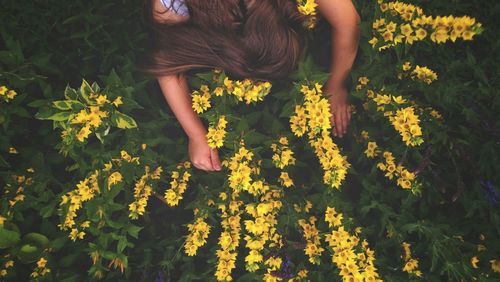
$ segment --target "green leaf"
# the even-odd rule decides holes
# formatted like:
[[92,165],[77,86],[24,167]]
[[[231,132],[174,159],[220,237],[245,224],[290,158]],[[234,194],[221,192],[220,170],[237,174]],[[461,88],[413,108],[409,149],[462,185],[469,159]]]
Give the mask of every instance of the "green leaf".
[[136,128],[137,126],[137,124],[133,118],[125,114],[119,112],[115,112],[112,116],[112,120],[116,125],[119,128],[125,129]]
[[140,230],[144,228],[142,227],[141,227],[133,225],[129,225],[127,228],[127,231],[129,235],[137,239],[138,239],[139,233]]
[[55,251],[57,251],[64,247],[65,243],[69,240],[68,239],[65,235],[65,237],[56,238],[50,242],[50,248],[54,250]]
[[[71,115],[74,115],[70,112],[60,112],[43,119],[57,121],[64,121],[68,120]],[[42,119],[41,117],[40,119]]]
[[24,244],[20,249],[17,255],[18,258],[24,263],[29,263],[37,261],[40,256],[42,249],[41,249],[33,244]]
[[24,234],[23,241],[27,243],[32,243],[37,246],[42,250],[48,247],[49,243],[49,239],[44,235],[39,233],[29,233],[25,235]]
[[37,108],[41,106],[49,104],[48,103],[48,101],[44,99],[37,99],[39,100],[35,100],[27,104],[28,106],[33,108]]
[[80,102],[76,100],[62,100],[60,101],[54,101],[53,104],[54,107],[60,110],[83,109],[81,108],[84,108],[86,106]]
[[20,235],[17,231],[8,230],[2,227],[0,227],[0,249],[8,248],[13,246],[17,244],[20,240]]
[[92,88],[86,80],[84,80],[83,79],[82,84],[79,90],[80,90],[80,94],[83,99],[87,102],[90,102],[89,98],[89,94],[93,92]]
[[67,85],[65,90],[64,93],[64,97],[69,100],[76,100],[78,97],[77,92],[76,90],[72,88]]
[[293,101],[288,101],[282,108],[282,110],[279,116],[280,118],[283,117],[288,118],[294,113],[295,109],[295,107],[296,103]]

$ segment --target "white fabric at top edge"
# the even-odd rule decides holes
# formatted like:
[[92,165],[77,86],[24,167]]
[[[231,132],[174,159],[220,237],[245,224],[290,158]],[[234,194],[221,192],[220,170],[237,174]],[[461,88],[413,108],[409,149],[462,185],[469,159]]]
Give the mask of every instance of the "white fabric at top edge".
[[172,5],[173,12],[183,16],[189,16],[189,12],[188,9],[183,0],[175,0],[175,1],[171,0],[160,0],[165,7],[169,9],[172,4],[172,1],[173,1],[173,7]]

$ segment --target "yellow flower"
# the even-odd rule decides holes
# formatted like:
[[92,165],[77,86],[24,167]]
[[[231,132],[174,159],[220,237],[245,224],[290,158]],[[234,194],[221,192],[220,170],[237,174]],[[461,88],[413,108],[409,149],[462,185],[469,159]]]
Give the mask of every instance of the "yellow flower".
[[315,2],[314,0],[300,0],[298,6],[298,8],[299,12],[305,15],[316,15],[316,7],[318,6]]
[[307,278],[308,270],[306,269],[300,269],[302,270],[298,271],[297,276],[302,279],[303,279]]
[[200,217],[195,220],[195,222],[188,225],[189,234],[186,240],[185,246],[184,246],[186,254],[189,256],[192,256],[196,254],[198,248],[204,245],[205,243],[211,228],[204,220],[204,219]]
[[104,104],[109,102],[109,100],[108,100],[106,95],[99,95],[96,99],[97,106],[98,105],[104,105]]
[[81,128],[81,129],[77,135],[76,138],[77,136],[78,141],[83,142],[89,136],[91,132],[90,127],[90,125],[85,125],[85,126]]
[[417,269],[418,267],[418,260],[411,258],[406,263],[403,269],[403,271],[408,272],[412,272],[412,271]]
[[122,98],[123,97],[119,96],[111,103],[113,103],[115,107],[117,107],[123,104],[122,99]]
[[369,43],[372,45],[373,49],[378,42],[378,39],[375,37],[374,37],[367,42]]
[[495,272],[500,273],[500,260],[492,259],[494,260],[490,260],[492,270]]
[[214,94],[217,96],[222,96],[224,92],[224,88],[222,87],[216,87],[214,91]]
[[280,177],[280,183],[286,187],[289,187],[293,185],[293,181],[290,178],[287,172],[281,172]]
[[216,125],[215,126],[211,126],[208,128],[207,137],[208,145],[212,148],[219,148],[223,146],[224,140],[226,133],[227,133],[225,129],[227,124],[227,120],[226,122],[225,117],[224,115],[220,116],[218,121]]
[[117,172],[113,172],[108,178],[108,188],[109,190],[111,186],[121,182],[123,179],[123,178],[120,172],[116,171]]
[[44,268],[46,266],[47,260],[45,258],[41,257],[37,262],[37,267],[42,268]]
[[194,93],[192,97],[192,106],[194,110],[198,113],[201,113],[211,107],[210,101],[208,97],[204,95],[199,95],[199,92],[195,91],[192,93]]
[[477,256],[473,256],[471,259],[471,261],[470,261],[472,266],[475,268],[478,268],[477,263],[479,262],[479,258],[478,260]]
[[9,90],[7,93],[7,95],[6,95],[8,99],[13,99],[17,94],[17,92],[13,90]]

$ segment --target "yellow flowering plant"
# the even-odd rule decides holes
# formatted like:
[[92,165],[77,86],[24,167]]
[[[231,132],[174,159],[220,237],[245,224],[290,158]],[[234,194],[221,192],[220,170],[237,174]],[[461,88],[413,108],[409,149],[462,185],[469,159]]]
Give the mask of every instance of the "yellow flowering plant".
[[84,79],[79,89],[74,89],[67,86],[64,92],[65,100],[53,101],[51,107],[44,107],[37,113],[36,118],[44,120],[53,120],[54,126],[61,129],[61,137],[62,141],[60,150],[65,154],[84,143],[92,133],[102,142],[104,142],[104,136],[109,134],[111,127],[126,129],[137,127],[136,121],[131,117],[123,113],[118,110],[124,102],[122,97],[101,89],[97,83],[90,84]]
[[[495,46],[495,2],[464,2],[451,6],[437,0],[417,5],[398,1],[355,1],[362,20],[359,55],[345,86],[350,92],[352,119],[344,139],[332,136],[330,104],[322,88],[329,75],[326,71],[327,29],[322,26],[307,35],[313,38],[295,72],[285,79],[271,82],[251,79],[234,79],[219,69],[189,75],[193,109],[206,125],[208,145],[219,150],[223,170],[209,173],[193,168],[188,160],[186,137],[154,82],[135,71],[132,52],[142,50],[139,41],[147,36],[141,29],[138,10],[131,2],[103,5],[94,1],[75,1],[67,8],[42,11],[55,23],[45,23],[31,2],[6,2],[0,13],[4,22],[0,54],[0,141],[0,178],[2,198],[0,202],[0,281],[100,280],[105,281],[338,281],[447,281],[498,280],[500,270],[498,230],[498,168],[495,124],[498,82],[484,70],[498,70],[494,58],[480,42]],[[302,0],[294,2],[309,28],[315,27],[318,14],[316,1]],[[85,83],[75,89],[65,86],[83,78],[91,77],[100,83]],[[434,11],[452,12],[458,16],[435,16]],[[17,10],[24,10],[23,25],[18,25]],[[121,17],[109,17],[109,7]],[[458,15],[463,11],[470,11],[470,16]],[[476,3],[486,7],[481,13]]]

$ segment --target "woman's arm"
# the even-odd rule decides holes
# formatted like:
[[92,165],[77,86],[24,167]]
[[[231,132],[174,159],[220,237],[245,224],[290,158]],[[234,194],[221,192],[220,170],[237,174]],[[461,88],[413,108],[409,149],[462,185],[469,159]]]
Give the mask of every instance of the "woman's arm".
[[185,76],[181,74],[180,76],[172,75],[157,77],[158,82],[166,100],[180,124],[189,138],[189,153],[191,161],[195,167],[209,171],[220,170],[221,168],[217,150],[209,148],[206,136],[207,132],[199,117],[193,110],[189,93],[189,88]]
[[327,95],[331,95],[330,99],[332,114],[332,122],[335,126],[333,135],[342,137],[346,132],[347,126],[350,119],[350,113],[348,109],[347,98],[347,92],[344,83],[349,73],[355,58],[357,52],[359,39],[359,29],[360,17],[355,8],[351,0],[316,0],[320,12],[323,16],[331,25],[331,37],[332,45],[330,71],[330,76],[324,87],[324,91]]

